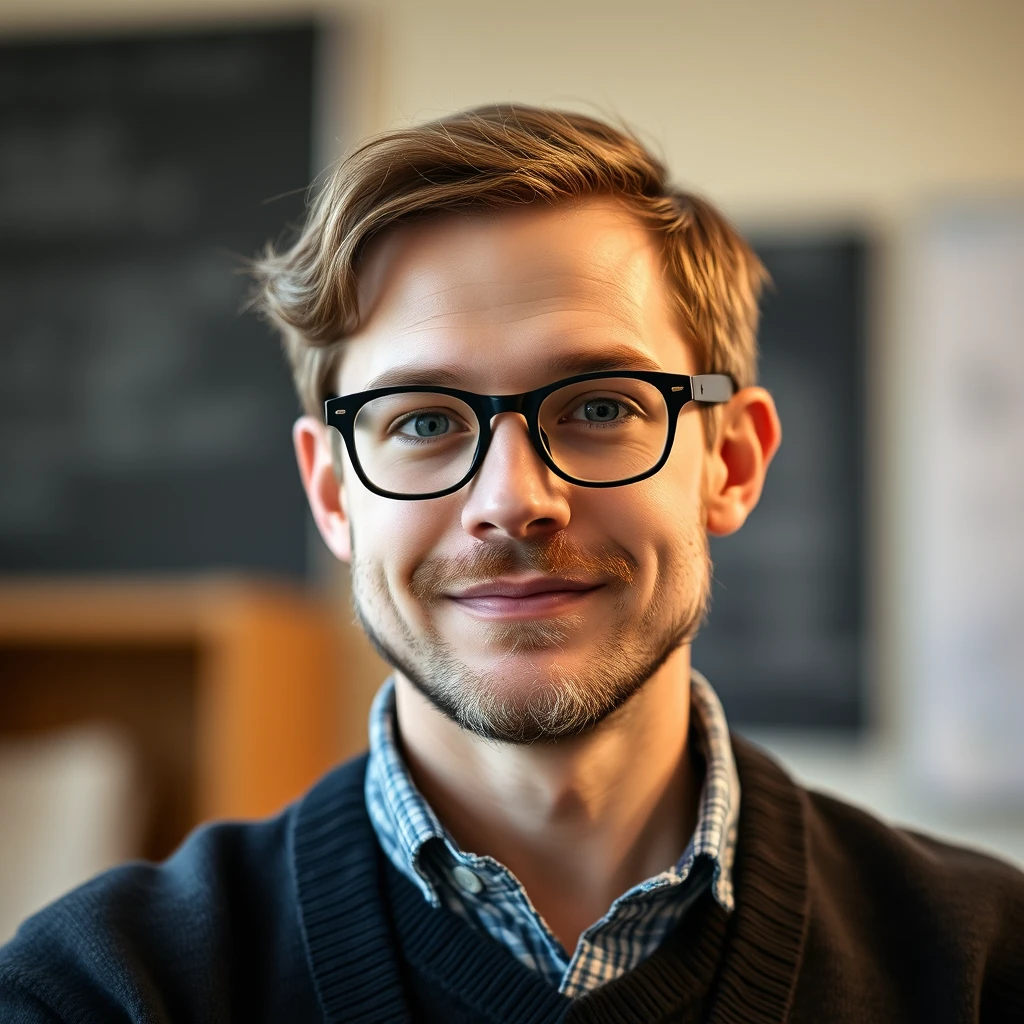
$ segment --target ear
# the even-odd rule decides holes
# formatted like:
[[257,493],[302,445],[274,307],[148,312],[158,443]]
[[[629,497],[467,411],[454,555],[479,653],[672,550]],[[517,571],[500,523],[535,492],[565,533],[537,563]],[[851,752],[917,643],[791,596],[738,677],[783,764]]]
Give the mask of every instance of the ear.
[[725,536],[739,529],[759,500],[768,467],[781,442],[781,424],[771,395],[762,387],[746,387],[737,392],[721,409],[714,444],[705,461],[705,496],[706,528],[712,535]]
[[293,441],[301,478],[317,528],[328,547],[338,559],[348,562],[351,556],[351,534],[343,487],[335,472],[328,433],[331,429],[310,416],[302,416],[293,426]]

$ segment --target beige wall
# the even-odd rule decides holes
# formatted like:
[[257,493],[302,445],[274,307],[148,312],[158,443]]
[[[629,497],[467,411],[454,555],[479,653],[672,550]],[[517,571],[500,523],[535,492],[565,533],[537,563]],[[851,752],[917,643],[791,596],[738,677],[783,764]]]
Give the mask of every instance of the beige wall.
[[1018,0],[990,0],[981,4],[868,2],[654,2],[647,0],[564,3],[534,0],[508,5],[446,0],[440,3],[399,3],[388,20],[383,100],[385,117],[429,115],[456,106],[497,98],[594,104],[627,117],[663,144],[670,164],[681,178],[710,193],[737,214],[804,210],[881,215],[902,209],[924,192],[1021,182],[1024,177],[1024,135],[1022,131],[1024,7]]
[[[883,724],[899,723],[905,581],[899,554],[908,529],[910,501],[902,489],[901,389],[910,378],[904,363],[906,296],[903,250],[921,206],[944,197],[1024,192],[1024,59],[1024,4],[1019,0],[986,0],[973,4],[861,0],[857,3],[814,0],[667,2],[663,0],[517,0],[516,4],[469,0],[393,0],[361,5],[341,1],[316,7],[326,20],[347,24],[349,44],[327,48],[322,159],[363,132],[489,100],[561,103],[622,115],[662,149],[678,180],[709,194],[744,224],[815,222],[864,224],[880,244],[874,279],[871,442],[873,446],[873,579],[878,717]],[[293,16],[312,9],[281,0],[0,0],[0,33],[76,32],[84,28]]]

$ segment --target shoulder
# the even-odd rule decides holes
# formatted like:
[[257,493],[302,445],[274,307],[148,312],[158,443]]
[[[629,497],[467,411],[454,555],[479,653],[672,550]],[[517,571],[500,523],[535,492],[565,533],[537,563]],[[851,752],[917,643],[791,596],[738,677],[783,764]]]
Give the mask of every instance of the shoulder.
[[825,794],[805,792],[809,864],[815,875],[812,927],[838,947],[854,951],[864,964],[874,959],[880,974],[918,977],[921,990],[929,990],[938,1018],[938,1003],[967,1009],[970,1005],[981,1006],[981,1019],[1002,1018],[1010,1006],[1024,1016],[1024,873],[998,858],[882,822],[869,813]]
[[[230,972],[238,945],[258,938],[240,927],[242,916],[261,930],[274,919],[285,917],[291,897],[287,866],[289,812],[267,822],[214,824],[197,829],[165,863],[132,862],[107,872],[80,886],[24,922],[13,940],[0,951],[0,1008],[18,996],[51,1008],[56,1017],[24,1017],[28,1020],[170,1020],[191,1004],[190,988],[202,988],[214,1004],[218,1001],[216,978]],[[216,1019],[216,1009],[211,1005],[209,1019]]]
[[[240,1002],[305,1000],[309,986],[294,869],[295,822],[303,804],[301,800],[270,819],[248,822],[218,822],[197,828],[165,862],[131,862],[96,877],[24,921],[14,939],[0,950],[0,1018],[29,1021],[60,1020],[223,1020],[239,1015]],[[353,762],[327,775],[317,786],[353,781]],[[234,984],[241,974],[255,968],[251,989]],[[13,1007],[36,1006],[15,1016]]]
[[[855,860],[861,880],[884,887],[886,896],[917,892],[945,898],[953,909],[979,909],[977,899],[987,893],[1010,896],[1024,892],[1024,872],[995,856],[883,821],[868,811],[825,793],[803,790],[807,813],[806,818],[813,856],[822,864]],[[957,897],[966,887],[970,890],[970,896]]]
[[825,794],[804,790],[809,861],[823,882],[863,900],[866,896],[891,908],[913,913],[923,921],[954,928],[963,935],[982,933],[1001,934],[1011,922],[1024,926],[1017,916],[1024,912],[1024,872],[996,857],[884,822],[865,810]]
[[[832,796],[812,791],[786,780],[800,806],[806,855],[808,928],[805,966],[824,976],[858,977],[864,988],[883,991],[891,982],[917,978],[931,999],[964,1005],[976,1000],[983,1006],[1024,1006],[1024,873],[998,858],[886,823],[867,811]],[[765,753],[742,741],[740,758],[757,779],[764,763],[776,777],[785,775]]]
[[[809,790],[793,780],[770,755],[743,738],[732,737],[744,791],[751,782],[768,794],[784,790],[798,799],[805,833],[809,865],[825,878],[845,878],[890,900],[919,897],[945,903],[952,911],[984,909],[978,903],[979,896],[988,893],[998,900],[1024,895],[1024,872],[993,856],[885,822],[870,812],[829,794]],[[763,785],[767,777],[772,785]]]

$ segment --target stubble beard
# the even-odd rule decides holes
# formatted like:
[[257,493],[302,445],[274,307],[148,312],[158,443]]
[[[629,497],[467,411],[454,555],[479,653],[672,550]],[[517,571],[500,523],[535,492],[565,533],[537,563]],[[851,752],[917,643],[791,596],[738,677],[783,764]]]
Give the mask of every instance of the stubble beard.
[[[616,595],[617,622],[585,657],[575,655],[575,668],[555,658],[543,674],[528,685],[509,685],[501,663],[523,652],[559,651],[584,623],[581,615],[495,624],[487,627],[487,646],[500,652],[495,668],[484,672],[470,668],[432,624],[417,633],[400,613],[382,568],[359,559],[353,537],[352,556],[352,592],[355,615],[378,653],[416,687],[437,710],[459,726],[485,739],[514,744],[559,741],[586,733],[624,706],[681,645],[691,643],[705,620],[709,603],[712,560],[703,526],[695,522],[667,551],[649,604],[638,614],[628,612],[634,562],[623,548],[614,546],[596,553],[582,552],[560,538],[542,545],[503,545],[475,560],[474,575],[487,579],[519,567],[571,574],[574,567],[592,572],[601,564]],[[438,593],[446,580],[466,573],[468,559],[456,567],[444,562],[429,583],[418,587],[415,573],[412,591],[429,606],[432,586]],[[384,625],[389,619],[395,627],[387,638]]]

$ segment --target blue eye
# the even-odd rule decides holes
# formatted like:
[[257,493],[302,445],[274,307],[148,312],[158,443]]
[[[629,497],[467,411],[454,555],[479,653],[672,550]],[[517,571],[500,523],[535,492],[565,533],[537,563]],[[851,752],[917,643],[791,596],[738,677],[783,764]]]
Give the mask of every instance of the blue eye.
[[451,422],[446,415],[435,412],[426,412],[414,416],[407,420],[403,427],[411,426],[417,436],[427,438],[441,436],[449,432]]
[[591,398],[590,401],[585,401],[582,406],[583,418],[593,423],[609,423],[619,415],[623,407],[611,398]]
[[582,401],[569,415],[568,419],[584,423],[615,423],[624,420],[633,415],[633,409],[624,402],[606,397],[597,397]]

